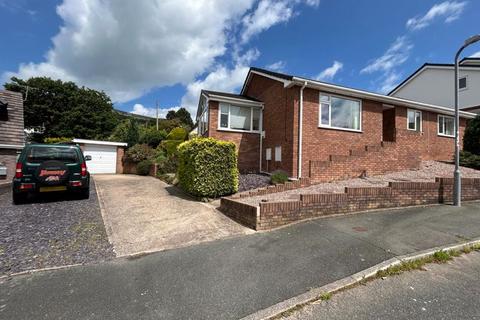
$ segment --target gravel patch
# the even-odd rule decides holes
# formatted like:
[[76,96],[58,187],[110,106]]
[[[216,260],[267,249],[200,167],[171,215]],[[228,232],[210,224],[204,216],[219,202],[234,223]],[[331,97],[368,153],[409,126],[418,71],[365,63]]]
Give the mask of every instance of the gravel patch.
[[78,200],[73,195],[59,194],[49,194],[34,198],[31,202],[20,205],[12,205],[11,191],[0,193],[0,274],[9,274],[34,269],[74,264],[83,264],[103,261],[115,257],[113,249],[108,240],[103,223],[93,181],[92,180],[90,199],[86,200]]
[[[419,169],[415,170],[409,170],[392,173],[384,175],[361,178],[325,183],[317,184],[307,187],[283,192],[254,197],[240,199],[240,201],[253,205],[256,205],[263,200],[272,201],[286,201],[299,200],[299,194],[306,194],[331,193],[343,193],[346,187],[379,187],[388,186],[388,182],[403,181],[428,182],[434,182],[436,177],[453,177],[454,165],[447,163],[435,161],[423,161]],[[469,168],[461,167],[462,178],[480,178],[480,170],[476,170]]]
[[241,174],[239,177],[239,192],[241,192],[258,188],[261,188],[270,185],[270,178],[268,175],[262,174]]

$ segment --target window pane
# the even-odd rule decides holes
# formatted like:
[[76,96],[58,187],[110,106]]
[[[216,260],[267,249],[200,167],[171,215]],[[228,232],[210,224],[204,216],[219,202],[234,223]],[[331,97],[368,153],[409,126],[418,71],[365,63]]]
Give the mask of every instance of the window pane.
[[326,95],[320,95],[320,101],[323,102],[329,102],[330,100],[330,96]]
[[438,124],[439,128],[438,130],[440,134],[444,134],[445,130],[444,129],[444,119],[443,117],[439,117],[438,120]]
[[260,129],[260,113],[261,113],[260,109],[253,109],[253,116],[252,123],[253,121],[253,126],[252,130],[257,131]]
[[221,104],[220,104],[220,127],[223,128],[228,128],[228,119],[229,109],[229,105]]
[[454,123],[454,118],[449,117],[445,117],[444,120],[444,134],[447,135],[453,136],[455,134]]
[[349,129],[360,130],[360,104],[358,101],[343,99],[344,98],[331,97],[331,127],[347,128]]
[[467,87],[467,81],[466,77],[462,77],[464,78],[460,78],[459,81],[459,88],[462,89]]
[[251,109],[243,107],[231,106],[230,109],[230,117],[231,115],[230,124],[230,129],[245,130],[250,130]]
[[324,125],[329,125],[329,104],[322,103],[321,106],[321,124]]
[[413,130],[415,130],[416,127],[414,126],[416,125],[415,122],[416,122],[415,117],[415,111],[413,110],[408,110],[408,115],[407,113],[408,121],[408,129]]
[[421,112],[416,111],[418,112],[415,113],[416,119],[416,130],[419,131],[421,130]]

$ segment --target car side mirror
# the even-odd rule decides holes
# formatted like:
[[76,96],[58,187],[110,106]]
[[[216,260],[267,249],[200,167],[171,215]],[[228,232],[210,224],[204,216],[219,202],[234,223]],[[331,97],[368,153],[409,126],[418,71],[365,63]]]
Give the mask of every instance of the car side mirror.
[[91,155],[85,155],[85,161],[91,161],[92,159]]

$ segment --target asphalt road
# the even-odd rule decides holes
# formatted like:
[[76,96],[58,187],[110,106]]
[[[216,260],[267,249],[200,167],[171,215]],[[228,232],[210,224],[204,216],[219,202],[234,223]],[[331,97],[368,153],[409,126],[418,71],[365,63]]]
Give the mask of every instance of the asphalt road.
[[318,320],[322,319],[337,320],[346,319],[350,320],[359,319],[371,320],[378,319],[390,319],[394,320],[413,319],[425,320],[434,319],[480,319],[480,252],[474,252],[467,255],[462,256],[447,264],[431,264],[426,266],[426,271],[416,271],[371,282],[364,286],[360,286],[334,295],[329,301],[323,301],[312,304],[284,319],[293,320]]
[[480,202],[464,204],[462,208],[442,206],[393,210],[309,221],[273,231],[211,242],[189,247],[156,253],[135,259],[119,259],[101,264],[76,267],[53,272],[46,272],[11,278],[0,283],[0,319],[237,319],[307,291],[311,288],[321,286],[357,272],[397,255],[409,253],[437,246],[455,243],[480,236]]

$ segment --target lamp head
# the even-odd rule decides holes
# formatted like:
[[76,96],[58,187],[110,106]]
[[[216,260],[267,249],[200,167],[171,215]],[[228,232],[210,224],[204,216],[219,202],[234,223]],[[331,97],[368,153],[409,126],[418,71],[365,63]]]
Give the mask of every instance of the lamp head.
[[467,46],[474,43],[478,41],[480,41],[480,34],[475,34],[477,35],[474,35],[465,40],[465,41],[464,45]]

